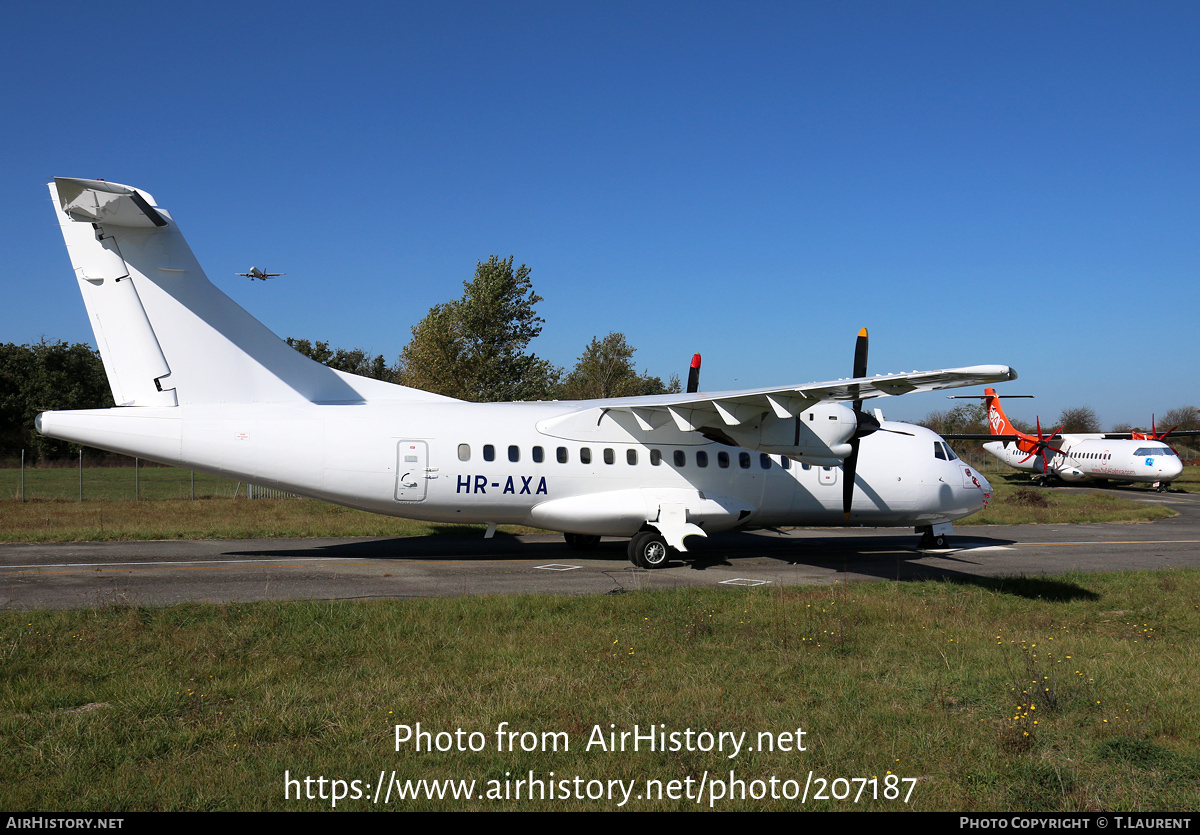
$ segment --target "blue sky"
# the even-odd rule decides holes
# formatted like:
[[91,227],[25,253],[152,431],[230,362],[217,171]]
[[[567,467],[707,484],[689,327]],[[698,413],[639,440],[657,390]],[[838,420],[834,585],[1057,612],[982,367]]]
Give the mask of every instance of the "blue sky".
[[[212,280],[276,332],[395,357],[430,306],[459,296],[477,261],[510,254],[530,267],[546,326],[533,351],[568,368],[592,337],[623,331],[646,371],[684,374],[692,352],[704,354],[703,387],[711,390],[826,380],[849,375],[856,331],[871,329],[871,373],[990,363],[1012,364],[1022,376],[1006,390],[1039,396],[1012,404],[1014,417],[1054,419],[1063,408],[1089,404],[1105,423],[1149,423],[1150,413],[1200,401],[1197,341],[1200,247],[1200,4],[1170,2],[788,2],[107,3],[12,3],[0,39],[3,165],[13,189],[1,209],[5,237],[0,342],[93,341],[43,185],[53,176],[97,177],[142,187],[172,212]],[[912,419],[954,404],[935,394],[876,401],[891,418]],[[251,264],[288,275],[269,283],[240,278]]]

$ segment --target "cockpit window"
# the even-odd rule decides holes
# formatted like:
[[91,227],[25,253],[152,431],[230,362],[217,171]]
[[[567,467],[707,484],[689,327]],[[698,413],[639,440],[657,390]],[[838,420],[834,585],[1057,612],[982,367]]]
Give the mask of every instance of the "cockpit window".
[[934,442],[934,457],[941,460],[957,460],[957,456],[949,445],[941,440]]
[[1139,448],[1134,452],[1135,457],[1160,456],[1171,456],[1176,455],[1175,451],[1169,447],[1157,447]]

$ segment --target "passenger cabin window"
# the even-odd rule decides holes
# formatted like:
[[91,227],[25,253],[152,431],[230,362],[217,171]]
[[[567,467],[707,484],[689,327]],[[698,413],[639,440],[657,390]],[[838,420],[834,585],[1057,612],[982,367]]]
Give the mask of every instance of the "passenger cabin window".
[[695,456],[696,458],[696,465],[699,467],[707,467],[708,463],[708,456],[706,451],[697,451]]
[[542,463],[544,460],[544,449],[540,446],[534,446],[532,449],[532,458],[535,463]]
[[490,462],[495,460],[495,450],[494,446],[490,444],[485,444],[483,450],[484,460]]
[[519,447],[515,445],[510,445],[508,448],[508,460],[515,463],[520,461],[520,456]]
[[770,469],[771,465],[771,460],[768,454],[764,453],[760,453],[760,465],[761,469],[766,470]]
[[673,456],[675,466],[681,468],[685,466],[686,462],[686,455],[684,451],[680,450],[675,450]]
[[627,457],[627,463],[632,466],[636,466],[638,462],[638,458],[637,451],[631,447],[627,452],[626,459]]
[[461,461],[470,461],[470,444],[458,444],[458,459]]
[[585,447],[580,449],[580,459],[581,463],[586,464],[591,464],[591,453],[590,448]]
[[650,453],[650,462],[652,466],[660,466],[662,456],[660,450],[651,448]]
[[615,464],[615,454],[613,448],[605,448],[603,452],[603,459],[605,464],[610,465]]
[[717,455],[717,460],[719,468],[728,468],[730,465],[730,458],[728,453],[724,451],[720,451]]
[[739,466],[743,469],[749,469],[751,465],[751,455],[747,452],[741,452],[739,455]]
[[556,455],[558,463],[565,464],[569,462],[569,454],[566,447],[558,447],[556,451]]

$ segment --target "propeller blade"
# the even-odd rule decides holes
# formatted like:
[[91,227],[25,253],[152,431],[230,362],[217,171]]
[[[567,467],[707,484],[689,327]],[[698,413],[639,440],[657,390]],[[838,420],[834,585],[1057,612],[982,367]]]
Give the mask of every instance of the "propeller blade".
[[843,511],[845,519],[849,520],[853,497],[860,440],[857,435],[851,439],[851,453],[842,464],[843,476]]
[[[843,463],[843,516],[848,520],[850,515],[855,485],[855,480],[860,441],[861,437],[879,428],[878,421],[861,411],[863,402],[861,398],[853,401],[853,406],[858,424],[851,440],[851,453]],[[867,377],[868,344],[868,333],[865,327],[859,331],[856,341],[853,364],[853,378]]]
[[701,354],[695,353],[691,361],[686,390],[687,393],[696,393],[699,389],[699,376],[701,364]]
[[[865,327],[860,330],[856,340],[853,369],[853,377],[860,378],[867,376],[868,342],[868,333]],[[857,398],[854,402],[854,409],[857,411],[862,409],[862,400]]]
[[1157,433],[1154,423],[1154,417],[1152,414],[1152,435],[1154,440],[1162,441],[1178,428],[1178,425],[1173,426],[1166,431],[1160,434]]

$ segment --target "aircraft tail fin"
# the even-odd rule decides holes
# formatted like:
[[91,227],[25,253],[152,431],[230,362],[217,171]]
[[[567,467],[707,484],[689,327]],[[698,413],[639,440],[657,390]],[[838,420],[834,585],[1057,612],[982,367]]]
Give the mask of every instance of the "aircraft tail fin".
[[57,178],[48,186],[116,403],[121,406],[172,406],[185,404],[307,401],[324,402],[360,402],[370,399],[444,399],[437,395],[329,369],[292,349],[209,281],[172,218],[147,192],[107,181]]
[[988,419],[989,430],[992,435],[1017,435],[1021,434],[1010,422],[1006,416],[1000,404],[1000,398],[992,388],[985,388],[985,402]]

